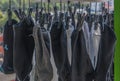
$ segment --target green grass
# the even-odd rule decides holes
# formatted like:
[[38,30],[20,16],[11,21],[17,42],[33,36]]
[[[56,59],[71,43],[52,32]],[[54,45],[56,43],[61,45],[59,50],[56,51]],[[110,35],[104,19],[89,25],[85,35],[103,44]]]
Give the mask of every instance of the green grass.
[[115,24],[115,30],[117,37],[117,42],[115,52],[115,76],[114,74],[115,78],[115,81],[120,81],[120,4],[119,6],[120,0],[115,0],[115,20],[114,18]]

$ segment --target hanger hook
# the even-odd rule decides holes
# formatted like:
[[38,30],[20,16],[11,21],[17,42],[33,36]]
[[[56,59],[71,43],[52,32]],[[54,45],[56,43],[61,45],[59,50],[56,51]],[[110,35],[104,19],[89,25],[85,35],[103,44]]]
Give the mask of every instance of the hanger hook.
[[25,0],[23,0],[23,11],[25,11]]
[[48,13],[50,13],[50,0],[48,0]]
[[41,0],[41,9],[43,7],[42,2],[43,4],[43,0]]
[[62,13],[62,0],[60,0],[60,10]]
[[12,1],[10,0],[9,1],[9,8],[11,11],[11,5]]
[[8,15],[8,19],[9,23],[8,21],[9,25],[11,24],[12,15],[11,6],[11,2],[12,4],[11,0],[9,0],[9,4]]
[[19,0],[19,9],[21,9],[21,0]]
[[30,0],[29,1],[29,7],[30,9],[31,1]]

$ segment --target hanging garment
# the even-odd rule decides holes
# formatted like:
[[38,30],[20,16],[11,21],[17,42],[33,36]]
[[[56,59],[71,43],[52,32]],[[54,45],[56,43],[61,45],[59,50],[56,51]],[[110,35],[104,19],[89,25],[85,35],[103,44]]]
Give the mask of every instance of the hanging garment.
[[57,68],[55,64],[55,63],[52,50],[52,43],[50,33],[49,31],[50,44],[50,53],[51,57],[50,60],[52,65],[53,71],[53,77],[52,81],[58,81]]
[[13,41],[14,43],[13,36],[13,25],[17,23],[17,21],[13,19],[10,21],[12,23],[9,23],[9,21],[7,21],[4,27],[3,37],[3,41],[4,53],[4,60],[2,66],[3,72],[6,74],[14,73],[13,60]]
[[107,77],[108,79],[107,74],[108,72],[113,60],[115,45],[116,41],[116,37],[114,32],[113,31],[109,26],[105,25],[104,29],[105,30],[101,32],[101,39],[99,53],[97,66],[95,76],[96,74],[95,79],[97,81],[107,81]]
[[[72,81],[92,81],[90,80],[86,80],[86,77],[89,75],[85,74],[90,70],[92,69],[93,72],[93,70],[92,65],[91,65],[87,50],[85,38],[84,31],[86,31],[88,31],[83,28],[84,27],[85,27],[86,22],[81,21],[81,25],[78,26],[80,27],[76,27],[79,29],[75,30],[74,31],[72,35],[72,70],[71,77]],[[89,32],[85,32],[87,33]]]
[[64,22],[61,22],[64,24],[61,25],[62,29],[60,40],[61,44],[61,48],[62,52],[63,56],[62,54],[63,58],[63,64],[61,69],[60,78],[59,76],[60,81],[71,81],[71,69],[69,61],[67,47],[68,49],[67,44],[67,40],[66,27]]
[[[110,77],[109,80],[112,79],[111,81],[114,81],[114,60],[113,58],[113,63],[112,63],[109,71],[107,75],[108,76]],[[113,12],[112,14],[108,14],[110,15],[106,17],[109,17],[109,20],[107,25],[112,29],[114,30],[114,17]],[[104,24],[103,23],[103,25],[104,25]],[[113,55],[113,57],[114,57],[114,56]]]
[[29,74],[32,68],[32,60],[34,48],[34,40],[31,34],[32,34],[32,30],[34,25],[33,21],[30,19],[30,25],[29,23],[28,25],[26,20],[24,20],[14,26],[14,51],[13,49],[14,53],[14,57],[13,62],[14,60],[14,66],[16,74],[18,80],[23,81],[29,81]]
[[58,21],[57,23],[56,21],[52,26],[51,30],[50,34],[51,32],[51,36],[52,46],[53,54],[55,62],[57,69],[58,77],[58,81],[71,81],[70,78],[71,77],[70,74],[70,66],[67,55],[67,40],[66,31],[64,26],[65,26],[63,23],[59,25]]
[[[96,69],[94,70],[92,63],[88,54],[87,49],[85,46],[85,37],[83,31],[84,30],[79,31],[79,35],[77,33],[78,31],[74,31],[73,36],[73,40],[74,42],[73,47],[74,45],[73,49],[72,66],[72,81],[94,81],[92,80],[97,81],[108,81],[108,79],[106,79],[110,77],[107,77],[107,75],[113,59],[115,44],[116,38],[114,33],[110,27],[105,26],[104,29],[104,31],[101,31],[101,37],[102,38],[98,38],[98,40],[100,39],[100,45],[98,51],[98,57]],[[77,38],[77,35],[78,35],[78,39],[74,39]],[[100,33],[97,34],[100,35]],[[97,43],[96,46],[98,46]]]
[[99,47],[101,36],[101,31],[100,24],[96,23],[96,25],[93,21],[92,25],[91,30],[89,34],[90,34],[89,39],[89,52],[88,52],[92,65],[94,69],[95,70],[97,66],[98,57],[98,53]]
[[[43,34],[46,45],[48,49],[50,52],[50,60],[53,70],[53,77],[51,81],[58,81],[57,68],[56,68],[53,56],[52,52],[52,48],[51,41],[50,32],[45,31],[45,32],[42,33],[45,33],[46,32],[46,35]],[[35,55],[34,53],[33,60],[33,67],[30,77],[30,81],[34,81],[36,76],[35,73],[36,71],[35,66],[36,62],[35,59]],[[49,42],[46,43],[47,40]],[[35,29],[34,30],[36,33]],[[35,33],[34,36],[35,38]],[[45,29],[44,28],[44,30],[45,30]],[[46,36],[47,35],[49,36]],[[49,43],[50,43],[50,44],[49,45]]]
[[90,43],[90,31],[89,33],[90,29],[89,31],[90,27],[89,29],[88,24],[85,20],[82,26],[82,30],[84,35],[86,48],[87,49],[87,53],[89,53],[90,49],[89,51],[90,45],[89,46]]
[[52,66],[50,62],[50,44],[48,32],[44,29],[42,29],[38,26],[40,25],[36,25],[36,27],[34,27],[33,34],[35,42],[35,52],[36,52],[35,56],[35,60],[36,64],[35,62],[34,72],[35,70],[33,77],[34,75],[34,77],[33,81],[51,81],[53,77],[53,71]]
[[66,28],[67,40],[67,51],[69,62],[70,66],[71,64],[72,52],[71,39],[72,34],[74,30],[74,28],[71,24],[67,30]]

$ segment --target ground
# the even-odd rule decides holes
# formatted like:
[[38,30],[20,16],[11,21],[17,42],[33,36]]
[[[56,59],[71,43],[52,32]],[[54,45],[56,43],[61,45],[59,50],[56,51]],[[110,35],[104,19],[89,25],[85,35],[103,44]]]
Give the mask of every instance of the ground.
[[[12,74],[6,75],[0,72],[0,81],[15,81],[15,74]],[[0,66],[1,66],[3,59],[2,57],[4,56],[1,54],[0,55]]]
[[0,73],[0,81],[15,81],[15,74],[12,74],[6,75],[2,73]]

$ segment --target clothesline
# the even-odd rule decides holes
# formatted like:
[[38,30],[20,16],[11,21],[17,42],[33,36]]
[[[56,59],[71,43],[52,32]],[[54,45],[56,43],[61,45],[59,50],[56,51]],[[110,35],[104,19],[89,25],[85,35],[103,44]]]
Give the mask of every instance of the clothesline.
[[[85,2],[100,2],[111,1],[109,0],[61,0],[63,2],[72,1],[72,2],[76,1]],[[42,2],[40,1],[44,2],[48,2],[48,0],[35,0],[35,2]],[[50,2],[60,2],[60,0],[54,0],[50,0]]]

